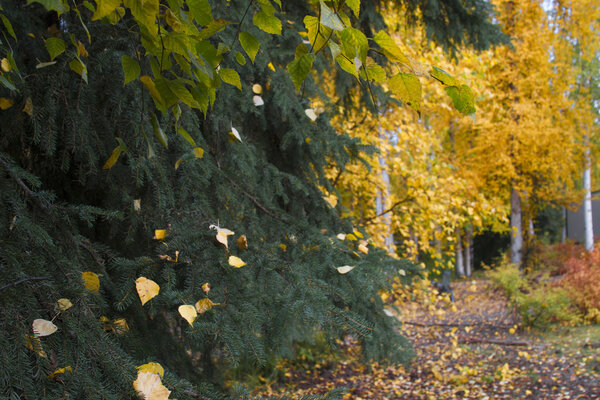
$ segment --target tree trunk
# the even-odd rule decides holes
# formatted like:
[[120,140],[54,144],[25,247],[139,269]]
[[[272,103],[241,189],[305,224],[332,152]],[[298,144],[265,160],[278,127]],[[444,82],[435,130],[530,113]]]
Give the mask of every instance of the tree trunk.
[[586,151],[586,169],[584,170],[583,185],[585,192],[585,196],[583,205],[584,207],[584,216],[585,238],[585,247],[587,251],[591,251],[594,249],[594,245],[593,238],[594,240],[593,226],[593,222],[591,192],[591,179],[590,156],[590,152],[589,147]]
[[567,217],[567,209],[564,207],[562,207],[563,215],[563,223],[561,237],[561,243],[565,244],[567,237],[567,222],[568,224]]
[[466,230],[465,247],[464,251],[465,255],[464,259],[465,267],[465,272],[466,276],[472,276],[473,264],[472,244],[473,240],[472,235],[473,234],[471,225],[469,225]]
[[455,259],[456,264],[455,266],[456,270],[456,274],[459,278],[465,275],[465,269],[464,265],[463,254],[462,237],[460,228],[456,228],[456,261]]
[[516,189],[512,187],[511,196],[511,217],[510,222],[511,232],[510,259],[511,263],[520,265],[522,260],[523,239],[522,224],[521,199],[520,195]]
[[[377,192],[376,203],[376,215],[382,215],[386,228],[384,246],[388,253],[393,254],[395,251],[392,230],[392,216],[391,211],[383,215],[383,213],[390,197],[390,178],[389,178],[387,161],[383,155],[379,152],[378,160],[381,171],[381,176],[384,187]],[[379,138],[386,141],[386,136],[383,131],[383,129],[379,125]]]

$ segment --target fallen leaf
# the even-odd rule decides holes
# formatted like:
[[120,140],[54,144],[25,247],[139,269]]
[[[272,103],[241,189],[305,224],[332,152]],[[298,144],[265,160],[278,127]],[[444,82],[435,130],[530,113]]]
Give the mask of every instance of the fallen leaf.
[[112,330],[115,334],[119,335],[129,331],[129,327],[127,323],[125,318],[119,318],[112,321]]
[[57,305],[59,310],[64,311],[65,311],[73,306],[72,302],[68,299],[66,298],[62,298],[57,300]]
[[230,265],[236,268],[240,268],[246,265],[247,265],[241,258],[231,255],[228,260],[229,265]]
[[331,195],[325,196],[322,198],[333,208],[335,208],[337,204],[338,200],[336,196],[333,194],[329,194]]
[[167,234],[167,233],[166,229],[158,229],[156,230],[155,230],[153,239],[157,240],[161,240],[165,238]]
[[228,236],[232,235],[235,233],[234,232],[228,229],[224,228],[220,228],[219,226],[215,225],[211,225],[210,224],[209,229],[213,229],[217,230],[217,233],[216,237],[217,241],[221,243],[228,249]]
[[14,102],[13,99],[3,98],[5,97],[0,97],[0,109],[5,110],[9,108],[13,105]]
[[240,135],[236,128],[232,127],[231,128],[230,135],[239,141],[242,142],[241,136]]
[[339,273],[341,274],[345,274],[349,272],[353,269],[354,269],[354,266],[350,266],[346,265],[347,266],[338,267],[336,268]]
[[47,357],[47,355],[43,349],[42,346],[41,341],[39,338],[31,336],[26,334],[24,337],[25,341],[25,345],[28,349],[33,351],[39,356],[45,358]]
[[71,366],[67,366],[62,368],[57,369],[46,377],[48,377],[48,379],[53,379],[56,375],[61,374],[63,374],[67,372],[72,372],[72,370]]
[[269,62],[268,67],[270,69],[273,71],[275,71],[275,68],[272,62]]
[[32,324],[34,335],[36,338],[50,335],[57,331],[58,327],[50,321],[42,319],[35,319]]
[[136,289],[139,297],[141,301],[142,306],[157,295],[158,295],[160,288],[158,284],[151,280],[144,277],[140,277],[135,281],[136,285]]
[[97,274],[92,272],[86,271],[87,272],[82,272],[82,279],[86,288],[91,292],[93,293],[97,293],[99,292],[100,284],[99,278]]
[[207,298],[199,300],[195,305],[195,308],[198,314],[202,314],[212,308],[213,306],[218,305],[218,303],[214,303],[209,299]]
[[264,105],[264,101],[261,96],[256,95],[254,96],[253,97],[253,102],[256,107]]
[[305,113],[307,117],[313,121],[316,121],[317,117],[318,117],[314,110],[315,109],[310,108],[309,109],[305,109]]
[[138,374],[142,372],[147,372],[157,374],[161,377],[160,378],[164,377],[164,368],[158,363],[154,362],[150,362],[136,367],[137,371],[138,369]]
[[211,289],[210,283],[206,282],[201,286],[201,288],[206,295],[208,295]]
[[29,115],[30,117],[33,116],[33,104],[31,98],[28,97],[26,100],[24,105],[22,111]]
[[183,318],[191,325],[189,326],[193,326],[193,323],[197,316],[197,312],[195,307],[191,305],[183,305],[179,306],[178,311]]
[[346,237],[346,234],[342,233],[339,234],[335,236],[339,239],[339,240],[344,241]]
[[136,391],[143,396],[144,400],[167,400],[171,392],[162,384],[160,376],[158,374],[149,372],[138,372],[137,379],[133,382],[133,386]]
[[3,58],[0,62],[0,68],[5,72],[10,72],[11,69],[10,64],[7,58]]
[[248,247],[247,239],[246,235],[241,235],[237,240],[237,244],[239,249],[241,250],[245,250],[249,248]]
[[253,84],[252,89],[253,93],[258,95],[262,94],[262,86],[259,84]]
[[369,251],[367,245],[368,247],[368,242],[363,240],[362,239],[359,243],[358,250],[363,253],[366,254],[368,254]]
[[133,206],[135,211],[138,212],[141,210],[141,199],[134,199],[133,202]]

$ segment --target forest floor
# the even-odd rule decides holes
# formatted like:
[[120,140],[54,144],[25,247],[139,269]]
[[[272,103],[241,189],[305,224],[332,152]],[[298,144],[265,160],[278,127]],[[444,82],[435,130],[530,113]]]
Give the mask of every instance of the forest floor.
[[376,364],[364,365],[358,358],[359,347],[349,339],[342,346],[342,353],[332,358],[298,361],[282,364],[282,377],[276,382],[262,387],[261,394],[269,396],[288,395],[323,394],[334,388],[346,387],[346,399],[533,399],[537,400],[600,399],[600,326],[588,326],[573,328],[554,328],[545,332],[522,330],[505,297],[498,291],[490,289],[488,282],[480,279],[452,282],[455,303],[432,294],[397,294],[390,299],[403,313],[393,316],[403,321],[402,332],[413,343],[416,356],[407,367],[387,367]]

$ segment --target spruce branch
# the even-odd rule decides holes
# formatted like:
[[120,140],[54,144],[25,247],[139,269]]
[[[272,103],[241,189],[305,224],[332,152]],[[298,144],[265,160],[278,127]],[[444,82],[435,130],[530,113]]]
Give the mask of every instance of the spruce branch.
[[237,188],[257,206],[258,208],[271,217],[285,223],[289,223],[286,220],[270,211],[260,203],[259,203],[257,199],[246,191],[226,175],[223,175],[233,186]]
[[48,208],[47,205],[42,202],[39,198],[37,194],[30,189],[23,181],[13,170],[9,162],[0,154],[0,165],[2,165],[9,175],[17,184],[32,200],[35,204],[43,210],[47,212]]

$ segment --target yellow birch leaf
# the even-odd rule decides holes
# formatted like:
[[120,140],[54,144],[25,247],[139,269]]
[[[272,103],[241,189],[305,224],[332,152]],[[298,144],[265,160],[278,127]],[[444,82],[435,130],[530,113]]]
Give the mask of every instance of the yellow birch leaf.
[[310,137],[306,137],[305,139],[305,143],[308,144],[310,143],[311,139]]
[[346,234],[342,233],[341,233],[336,236],[339,240],[344,241],[346,237]]
[[158,374],[150,372],[138,372],[137,379],[133,382],[133,386],[136,391],[143,396],[144,400],[167,400],[171,392],[162,384],[160,376]]
[[30,117],[33,116],[33,105],[32,101],[30,97],[29,96],[26,100],[23,109],[21,110],[30,116]]
[[247,239],[246,235],[241,235],[237,240],[237,244],[239,249],[241,250],[245,250],[249,248],[248,247]]
[[203,148],[199,147],[194,147],[192,151],[196,159],[197,158],[202,158],[204,153],[204,152]]
[[71,366],[65,366],[67,367],[60,368],[55,370],[55,371],[48,375],[48,379],[53,379],[56,375],[61,374],[63,374],[67,372],[72,372],[72,370]]
[[253,84],[252,89],[253,93],[260,95],[261,94],[263,90],[262,91],[262,86],[259,84]]
[[164,370],[162,366],[158,363],[154,362],[150,362],[136,367],[137,371],[138,369],[138,374],[142,372],[148,372],[156,374],[158,374],[161,378],[164,377]]
[[197,312],[195,307],[191,305],[183,305],[179,306],[178,311],[183,318],[191,325],[189,326],[193,326],[193,323],[197,316]]
[[275,68],[272,62],[269,62],[268,67],[270,69],[273,71],[275,71]]
[[282,251],[286,252],[287,248],[287,246],[285,244],[281,243],[280,242],[279,246],[282,250]]
[[333,194],[328,195],[330,196],[324,196],[323,199],[333,208],[335,208],[337,204],[338,200],[336,196]]
[[79,54],[83,57],[88,57],[89,55],[85,47],[81,41],[78,41],[78,48]]
[[42,319],[35,319],[32,324],[34,335],[36,338],[50,335],[57,331],[58,327],[50,321]]
[[144,277],[140,277],[135,281],[136,285],[136,289],[139,297],[141,301],[142,306],[157,295],[158,295],[160,288],[158,284],[151,280]]
[[350,240],[351,241],[356,241],[358,240],[356,236],[353,234],[351,233],[346,235],[346,239]]
[[236,128],[232,127],[231,126],[231,131],[229,132],[230,136],[231,136],[241,142],[242,142],[241,136],[240,135]]
[[236,268],[240,268],[246,265],[247,265],[241,258],[231,255],[228,260],[229,265],[230,265]]
[[33,351],[39,356],[45,358],[47,357],[47,355],[43,349],[42,346],[40,339],[26,334],[24,337],[25,341],[25,345],[28,349]]
[[13,105],[14,102],[13,99],[3,98],[5,97],[0,97],[0,109],[5,110],[9,108]]
[[399,272],[398,273],[403,276],[406,276],[406,274],[405,270],[401,269],[397,271]]
[[225,228],[220,228],[219,226],[215,225],[211,225],[210,224],[209,229],[213,229],[217,230],[217,234],[216,237],[217,241],[224,245],[228,250],[228,239],[227,241],[228,236],[232,235],[235,233]]
[[112,329],[115,334],[119,335],[129,331],[129,327],[127,323],[125,318],[119,318],[112,321]]
[[258,107],[264,105],[264,101],[261,96],[256,95],[254,96],[253,97],[253,102],[256,107]]
[[138,212],[141,210],[141,199],[134,199],[133,202],[133,206],[135,211]]
[[62,298],[57,300],[57,303],[59,310],[64,311],[65,311],[73,306],[72,302],[68,299],[66,298]]
[[207,298],[199,300],[195,305],[195,308],[198,314],[202,314],[212,308],[213,306],[218,305],[218,303],[214,303],[209,299]]
[[208,295],[211,289],[211,285],[207,282],[205,282],[201,287],[201,288],[206,295]]
[[354,266],[350,266],[346,265],[347,266],[338,267],[336,268],[339,273],[341,274],[345,274],[349,272],[353,269],[354,269]]
[[97,274],[89,271],[85,271],[87,272],[82,272],[82,279],[86,288],[91,292],[93,293],[97,293],[99,292],[100,284],[99,278]]
[[161,240],[165,238],[167,234],[166,231],[166,229],[158,229],[156,230],[155,230],[153,239],[157,240]]
[[360,231],[356,230],[352,232],[354,233],[353,234],[357,237],[362,239],[364,237],[362,233]]

